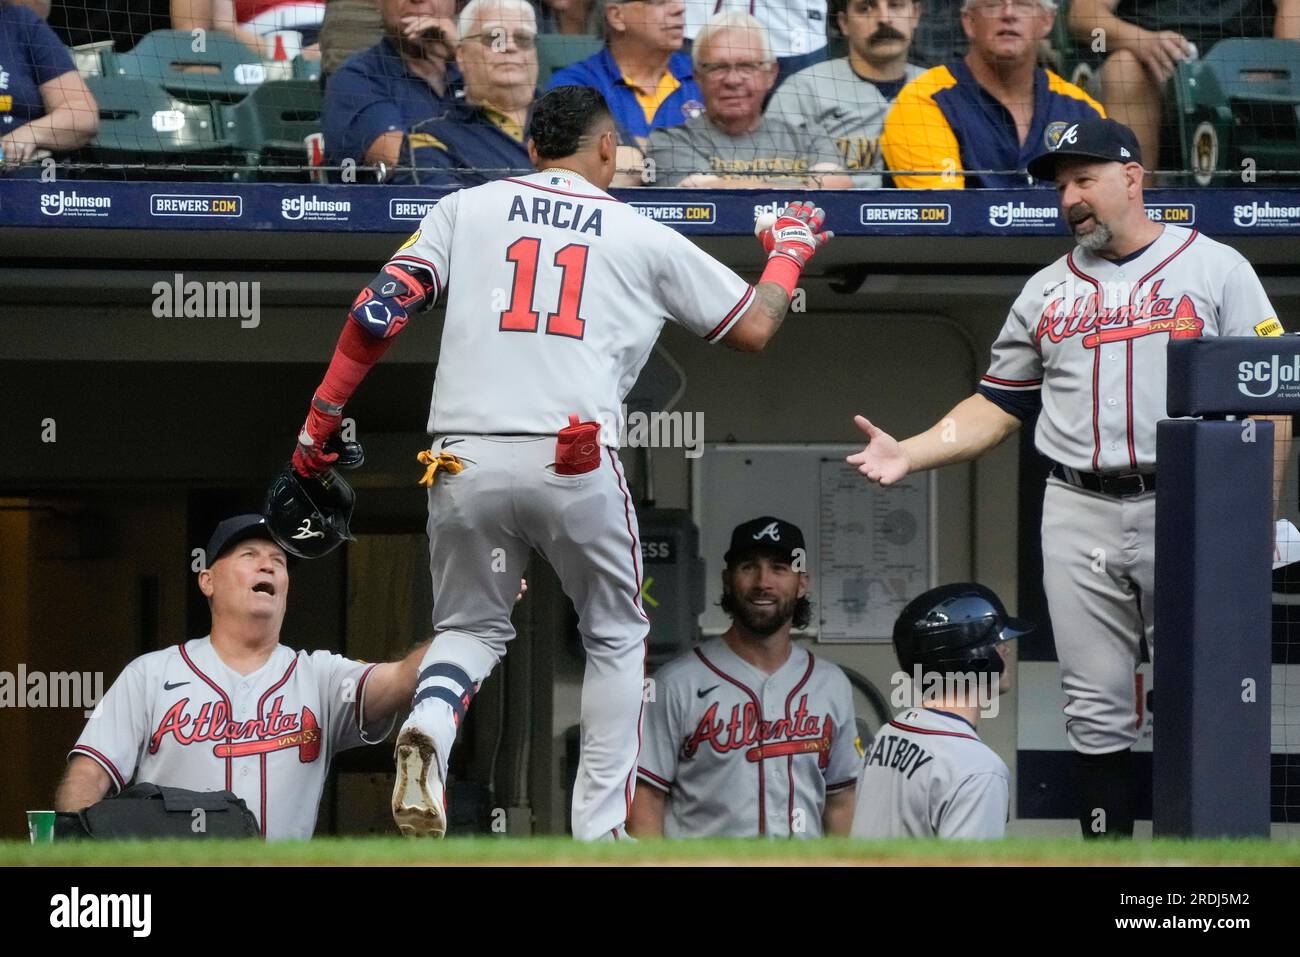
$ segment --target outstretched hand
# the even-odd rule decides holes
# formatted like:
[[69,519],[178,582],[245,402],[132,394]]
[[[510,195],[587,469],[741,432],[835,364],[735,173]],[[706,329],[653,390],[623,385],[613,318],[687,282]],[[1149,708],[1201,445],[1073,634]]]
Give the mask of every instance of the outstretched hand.
[[846,462],[856,466],[861,474],[883,486],[889,486],[906,477],[911,471],[911,462],[906,452],[895,438],[877,427],[862,415],[856,415],[853,420],[868,438],[868,443],[861,452],[846,457]]

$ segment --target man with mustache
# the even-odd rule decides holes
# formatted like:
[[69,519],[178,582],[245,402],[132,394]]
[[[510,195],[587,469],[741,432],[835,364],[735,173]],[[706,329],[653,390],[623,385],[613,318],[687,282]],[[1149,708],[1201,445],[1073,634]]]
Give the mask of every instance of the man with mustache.
[[929,70],[903,88],[885,121],[881,147],[895,186],[914,189],[1013,188],[1030,185],[1024,170],[1028,161],[1049,145],[1044,139],[1050,122],[1059,121],[1069,123],[1105,114],[1100,105],[1079,88],[1037,65],[1038,44],[1052,31],[1056,6],[1054,0],[963,0],[962,25],[972,47],[964,58]]
[[870,188],[881,186],[881,176],[866,171],[883,168],[879,142],[885,115],[905,83],[921,75],[922,69],[907,63],[911,39],[922,16],[920,0],[849,0],[845,8],[837,13],[837,24],[849,43],[848,56],[815,64],[793,75],[778,88],[767,107],[768,114],[782,116],[795,125],[819,127],[833,138],[844,165],[857,187]]
[[[1031,278],[1015,302],[992,350],[992,360],[976,391],[928,431],[900,442],[860,415],[855,419],[870,443],[848,459],[866,478],[888,487],[914,472],[977,459],[1036,417],[1035,446],[1052,463],[1043,503],[1042,531],[1043,579],[1066,698],[1066,733],[1076,753],[1078,813],[1084,837],[1133,836],[1134,788],[1131,747],[1137,740],[1135,679],[1143,641],[1154,654],[1153,608],[1156,481],[1156,424],[1166,413],[1166,346],[1171,337],[1280,335],[1283,329],[1250,263],[1234,250],[1191,229],[1151,222],[1143,205],[1143,157],[1133,131],[1110,119],[1081,120],[1055,132],[1054,147],[1028,164],[1032,176],[1055,185],[1078,247]],[[1290,419],[1275,417],[1275,507],[1290,449]]]
[[636,837],[812,837],[848,834],[852,822],[855,784],[861,761],[850,683],[839,667],[812,655],[791,641],[791,628],[806,628],[811,616],[804,539],[796,525],[767,515],[736,527],[725,560],[721,607],[733,617],[729,630],[663,666],[653,678],[644,711],[643,738],[629,829]]

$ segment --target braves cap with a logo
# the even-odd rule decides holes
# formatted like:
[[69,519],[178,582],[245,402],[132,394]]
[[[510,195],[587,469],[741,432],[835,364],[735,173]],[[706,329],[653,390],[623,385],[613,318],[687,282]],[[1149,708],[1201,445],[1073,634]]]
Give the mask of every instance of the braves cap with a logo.
[[1049,122],[1044,134],[1044,151],[1029,162],[1027,170],[1037,180],[1053,181],[1058,157],[1078,157],[1125,163],[1142,163],[1141,153],[1134,133],[1127,126],[1114,120],[1095,117],[1072,122]]
[[204,559],[207,566],[211,566],[226,552],[242,541],[252,538],[260,538],[273,541],[265,516],[259,514],[249,513],[233,516],[224,520],[217,525],[207,545]]
[[804,551],[805,547],[804,537],[800,529],[792,523],[770,516],[763,516],[743,523],[735,528],[732,534],[730,547],[723,558],[728,565],[742,556],[755,551],[777,552],[789,559],[793,559],[796,550]]

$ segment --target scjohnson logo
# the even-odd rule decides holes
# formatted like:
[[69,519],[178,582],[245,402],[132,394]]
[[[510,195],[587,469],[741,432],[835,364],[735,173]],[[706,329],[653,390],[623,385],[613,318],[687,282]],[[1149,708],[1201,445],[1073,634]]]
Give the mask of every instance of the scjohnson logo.
[[1238,367],[1238,389],[1244,395],[1254,398],[1262,398],[1275,395],[1281,390],[1284,395],[1295,394],[1300,383],[1300,355],[1292,356],[1289,362],[1283,364],[1279,355],[1273,355],[1270,359],[1241,361]]
[[1267,202],[1252,202],[1248,204],[1233,205],[1233,221],[1236,226],[1245,228],[1277,226],[1292,226],[1300,223],[1300,206],[1275,206]]
[[307,219],[325,219],[330,220],[347,219],[350,213],[351,201],[345,200],[336,201],[319,199],[313,196],[300,195],[296,197],[286,197],[281,200],[281,218],[292,221]]
[[92,196],[80,194],[75,191],[60,191],[41,194],[39,203],[42,214],[50,216],[78,215],[105,216],[111,208],[112,200],[107,196]]
[[1058,218],[1059,210],[1056,206],[1042,207],[1033,207],[1021,202],[990,205],[988,212],[988,219],[990,224],[996,227],[1036,226],[1053,225]]

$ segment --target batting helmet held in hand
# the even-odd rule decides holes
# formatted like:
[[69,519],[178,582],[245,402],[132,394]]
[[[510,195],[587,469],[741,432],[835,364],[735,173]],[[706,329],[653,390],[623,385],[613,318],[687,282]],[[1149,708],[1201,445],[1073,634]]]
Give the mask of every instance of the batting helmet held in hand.
[[996,594],[982,585],[971,583],[956,583],[938,587],[922,593],[905,607],[895,623],[893,641],[900,665],[910,674],[919,663],[923,673],[1002,673],[1004,665],[995,645],[1029,635],[1033,630],[1031,623],[1009,617]]
[[333,468],[318,478],[303,477],[290,465],[277,475],[268,489],[263,510],[272,537],[286,552],[301,558],[319,558],[332,551],[345,541],[355,540],[348,529],[355,502],[355,494],[350,485]]

